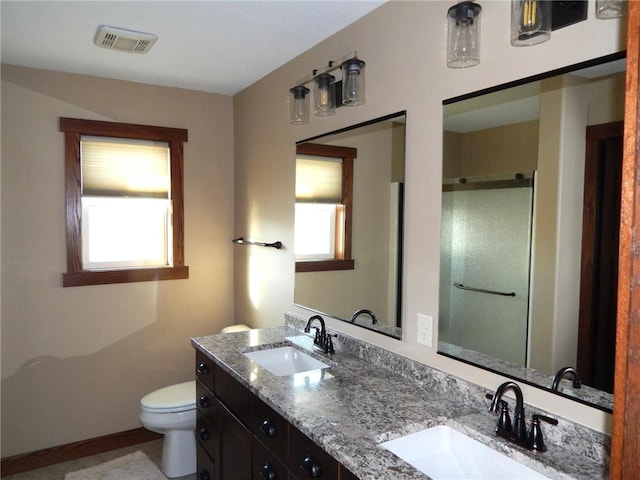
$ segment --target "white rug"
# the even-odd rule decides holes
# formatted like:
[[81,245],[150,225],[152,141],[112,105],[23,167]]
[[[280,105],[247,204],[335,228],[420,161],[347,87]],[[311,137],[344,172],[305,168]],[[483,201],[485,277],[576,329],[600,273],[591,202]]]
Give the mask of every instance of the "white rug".
[[65,480],[166,480],[166,478],[154,463],[141,451],[137,451],[133,453],[101,464],[93,467],[66,474]]

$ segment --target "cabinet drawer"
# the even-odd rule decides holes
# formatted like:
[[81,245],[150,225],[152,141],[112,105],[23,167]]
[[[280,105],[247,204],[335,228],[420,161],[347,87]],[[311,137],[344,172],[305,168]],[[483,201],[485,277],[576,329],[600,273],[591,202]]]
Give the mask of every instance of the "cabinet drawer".
[[196,381],[196,401],[197,411],[207,418],[207,420],[213,424],[216,422],[216,402],[214,394],[199,381]]
[[197,463],[196,480],[217,480],[218,476],[215,469],[215,464],[211,457],[207,454],[205,450],[201,444],[197,443]]
[[212,391],[215,391],[214,387],[215,381],[215,369],[214,362],[202,352],[196,348],[196,378],[200,380],[204,385]]
[[255,396],[245,387],[228,373],[219,367],[216,371],[216,381],[214,393],[236,417],[242,421],[246,425],[251,425],[254,416]]
[[284,463],[282,462],[258,440],[254,438],[253,465],[253,478],[259,480],[288,480],[288,470]]
[[320,478],[326,480],[336,480],[338,477],[338,462],[302,433],[292,426],[290,426],[290,451],[289,468],[292,474],[301,480],[312,478]]
[[288,443],[288,431],[289,423],[279,414],[261,400],[257,398],[255,400],[255,416],[251,428],[256,437],[280,459],[287,463]]
[[197,412],[196,425],[196,429],[195,433],[197,441],[212,459],[217,459],[219,455],[217,450],[216,431],[214,426],[199,412]]

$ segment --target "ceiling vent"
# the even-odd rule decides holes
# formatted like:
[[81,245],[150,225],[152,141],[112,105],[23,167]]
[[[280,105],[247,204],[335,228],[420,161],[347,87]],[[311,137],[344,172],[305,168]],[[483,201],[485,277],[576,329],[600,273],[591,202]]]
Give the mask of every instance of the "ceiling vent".
[[100,47],[124,52],[142,54],[147,53],[155,43],[158,37],[156,35],[128,30],[116,27],[102,25],[98,27],[93,43]]

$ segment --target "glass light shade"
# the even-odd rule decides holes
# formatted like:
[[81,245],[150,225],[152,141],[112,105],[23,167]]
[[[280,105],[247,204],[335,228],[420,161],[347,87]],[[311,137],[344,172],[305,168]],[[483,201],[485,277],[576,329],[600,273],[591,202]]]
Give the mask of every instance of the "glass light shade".
[[317,116],[329,116],[335,114],[335,77],[327,73],[317,75],[314,79],[314,114]]
[[294,125],[308,124],[310,120],[310,102],[309,89],[303,86],[297,86],[290,89],[290,123]]
[[365,62],[355,58],[346,61],[341,65],[342,73],[342,104],[346,106],[358,106],[366,104],[365,95]]
[[608,19],[621,17],[623,13],[626,6],[626,2],[622,0],[596,0],[596,17],[599,19]]
[[465,1],[457,4],[449,8],[447,16],[448,18],[448,33],[447,66],[451,68],[463,68],[473,66],[479,64],[479,42],[480,20],[481,7],[473,2],[469,1]]
[[551,16],[551,1],[547,0],[512,0],[511,11],[511,44],[514,46],[528,46],[538,44],[547,41],[551,36],[552,27]]

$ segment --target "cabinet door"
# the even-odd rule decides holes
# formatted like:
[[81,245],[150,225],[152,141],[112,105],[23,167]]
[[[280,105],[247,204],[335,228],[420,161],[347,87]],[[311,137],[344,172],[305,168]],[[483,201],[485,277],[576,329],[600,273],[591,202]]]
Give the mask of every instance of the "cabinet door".
[[255,398],[255,416],[251,428],[257,439],[258,439],[279,458],[286,462],[288,455],[288,430],[289,424],[284,418],[259,399]]
[[196,348],[195,360],[196,358],[196,378],[201,381],[204,385],[212,391],[214,391],[215,377],[215,365],[213,360],[212,360],[201,351]]
[[310,439],[294,427],[290,425],[290,451],[289,468],[292,475],[301,480],[315,478],[319,478],[325,480],[336,480],[338,477],[338,462]]
[[214,462],[219,456],[218,449],[217,429],[217,423],[212,424],[199,412],[197,412],[196,425],[196,437],[197,441],[211,458]]
[[221,478],[225,480],[247,480],[251,478],[252,474],[252,436],[249,430],[220,403],[220,454],[219,465],[221,473]]
[[218,480],[219,476],[217,475],[215,467],[215,463],[211,457],[209,456],[200,443],[197,443],[197,467],[196,480]]
[[273,452],[269,451],[261,442],[254,438],[253,467],[253,478],[257,480],[288,480],[288,469]]
[[228,408],[232,413],[246,425],[250,425],[252,417],[254,417],[255,395],[247,388],[234,378],[227,372],[221,368],[216,368],[215,388],[214,393]]
[[196,403],[197,411],[205,417],[214,426],[216,422],[217,402],[213,393],[198,380],[196,383]]

